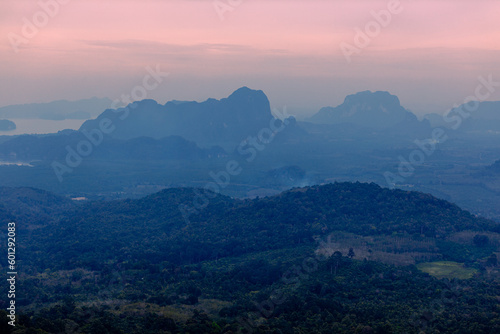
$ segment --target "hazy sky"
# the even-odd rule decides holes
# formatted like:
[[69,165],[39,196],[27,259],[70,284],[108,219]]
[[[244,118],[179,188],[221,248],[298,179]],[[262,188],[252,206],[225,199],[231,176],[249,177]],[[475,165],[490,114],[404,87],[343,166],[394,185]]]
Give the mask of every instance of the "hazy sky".
[[[346,95],[365,90],[386,90],[399,96],[403,105],[417,112],[445,110],[474,92],[478,77],[491,75],[500,82],[500,1],[492,0],[401,0],[399,13],[392,14],[389,24],[373,32],[367,47],[360,48],[349,64],[340,49],[341,42],[354,45],[355,28],[365,29],[365,25],[374,20],[371,12],[386,9],[392,0],[250,0],[62,0],[53,16],[45,15],[39,3],[58,3],[57,0],[1,0],[0,7],[0,105],[68,99],[72,100],[95,96],[115,99],[130,92],[144,80],[146,66],[157,67],[171,75],[157,88],[148,92],[148,97],[164,102],[173,99],[202,101],[209,97],[222,98],[241,86],[264,90],[275,108],[286,106],[295,113],[312,112],[323,106],[340,104]],[[500,101],[500,87],[490,99]],[[35,33],[25,26],[39,24]],[[21,43],[15,53],[11,40]],[[226,9],[221,18],[214,4],[219,4],[219,11]]]

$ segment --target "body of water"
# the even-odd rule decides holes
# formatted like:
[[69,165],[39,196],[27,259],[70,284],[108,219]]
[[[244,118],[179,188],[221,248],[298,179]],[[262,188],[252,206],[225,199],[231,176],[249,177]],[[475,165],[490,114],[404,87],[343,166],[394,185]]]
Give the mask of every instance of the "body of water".
[[33,134],[40,134],[55,133],[61,130],[68,129],[72,129],[77,130],[86,120],[67,120],[55,121],[51,120],[29,119],[9,119],[16,124],[16,130],[10,131],[0,131],[0,135],[10,135]]
[[33,165],[29,163],[23,162],[13,162],[1,161],[0,159],[0,166],[22,166],[33,167]]

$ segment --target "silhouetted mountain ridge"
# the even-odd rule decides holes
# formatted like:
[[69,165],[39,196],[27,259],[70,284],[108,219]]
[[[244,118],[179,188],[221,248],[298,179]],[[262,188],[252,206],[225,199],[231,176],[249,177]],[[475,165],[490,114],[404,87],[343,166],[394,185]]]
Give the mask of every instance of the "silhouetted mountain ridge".
[[454,130],[475,133],[481,133],[500,134],[500,101],[485,101],[481,102],[476,101],[475,100],[452,109],[447,113],[443,115],[433,114],[428,114],[424,117],[428,119],[433,127],[442,127],[453,128]]
[[101,120],[106,118],[112,121],[116,128],[110,135],[114,138],[121,139],[129,139],[144,136],[159,138],[175,135],[180,136],[204,146],[208,144],[238,143],[252,135],[256,136],[262,129],[270,127],[270,123],[273,118],[267,96],[260,90],[253,90],[246,87],[242,87],[234,92],[227,98],[221,100],[209,99],[203,102],[167,102],[164,106],[153,100],[143,100],[117,110],[106,110],[95,120],[90,120],[84,123],[80,129],[89,131],[95,128],[99,128],[98,124]]
[[500,174],[500,160],[498,160],[490,166],[487,167],[486,170],[491,173],[496,174]]
[[334,124],[351,123],[361,127],[382,129],[408,125],[417,125],[420,123],[415,115],[401,106],[400,102],[398,97],[387,92],[383,91],[372,92],[370,91],[365,91],[347,96],[342,104],[336,107],[327,107],[323,108],[316,114],[309,119],[309,121],[315,123]]

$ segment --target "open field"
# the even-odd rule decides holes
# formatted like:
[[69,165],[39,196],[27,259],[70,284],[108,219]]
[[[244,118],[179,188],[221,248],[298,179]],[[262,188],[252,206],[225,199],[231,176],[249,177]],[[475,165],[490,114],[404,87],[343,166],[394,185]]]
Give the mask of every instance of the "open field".
[[464,268],[463,264],[455,262],[449,261],[437,261],[435,262],[421,263],[417,265],[418,269],[435,277],[440,279],[444,278],[448,278],[450,279],[454,278],[463,279],[468,279],[473,277],[477,270],[470,268]]

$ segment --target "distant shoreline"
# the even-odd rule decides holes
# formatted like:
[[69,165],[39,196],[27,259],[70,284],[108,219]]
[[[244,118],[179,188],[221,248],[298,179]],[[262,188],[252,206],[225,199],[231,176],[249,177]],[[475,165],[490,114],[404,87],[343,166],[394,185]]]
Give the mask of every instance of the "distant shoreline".
[[78,130],[81,126],[86,120],[52,120],[30,119],[12,119],[10,120],[16,124],[16,129],[11,130],[7,131],[0,131],[0,135],[8,135],[39,134],[45,134],[56,133],[62,130],[69,129]]

